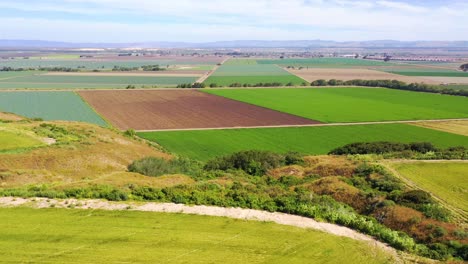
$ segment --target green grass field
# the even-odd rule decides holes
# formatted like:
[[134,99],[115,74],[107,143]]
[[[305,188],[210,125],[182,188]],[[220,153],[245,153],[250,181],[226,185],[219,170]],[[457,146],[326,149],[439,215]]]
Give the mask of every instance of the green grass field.
[[108,124],[98,115],[76,94],[72,92],[0,92],[0,111],[13,113],[31,118],[41,118],[45,120],[57,120],[80,121],[97,124],[105,127]]
[[169,77],[163,76],[159,77],[149,76],[69,76],[47,75],[31,75],[0,80],[0,88],[70,88],[93,88],[91,87],[100,88],[122,88],[130,84],[138,86],[145,85],[149,86],[156,85],[170,85],[174,86],[183,83],[192,83],[198,78],[194,77]]
[[287,76],[292,74],[285,70],[275,65],[246,64],[236,64],[232,65],[223,65],[216,70],[211,76],[269,76]]
[[62,209],[0,208],[0,233],[1,261],[7,263],[44,263],[48,262],[59,263],[241,263],[382,263],[391,263],[388,255],[366,244],[346,238],[329,235],[321,232],[262,222],[252,222],[216,217],[176,214],[123,211],[111,211]]
[[222,65],[253,65],[257,64],[257,61],[254,59],[244,59],[232,58],[228,60]]
[[468,77],[468,72],[454,71],[428,71],[424,70],[416,71],[410,71],[403,70],[399,71],[387,71],[387,72],[400,75],[409,76],[420,76],[439,77]]
[[5,80],[12,79],[20,77],[32,76],[32,75],[45,73],[46,72],[38,71],[0,71],[0,82]]
[[44,143],[32,137],[22,134],[9,131],[2,131],[0,126],[0,151],[6,151],[11,150],[28,148],[41,146],[45,144]]
[[202,90],[208,93],[225,97],[300,116],[324,122],[350,122],[373,121],[412,120],[425,119],[462,118],[468,117],[468,98],[444,95],[396,90],[380,88],[315,88],[305,89],[283,88],[281,89],[224,89]]
[[414,163],[397,163],[392,165],[400,174],[421,188],[432,193],[452,206],[461,209],[465,212],[465,217],[468,213],[468,179],[467,175],[468,171],[468,163],[454,162],[439,162],[435,163],[421,162],[416,162]]
[[398,142],[417,142],[426,141],[431,142],[440,147],[459,146],[459,145],[468,146],[468,137],[404,124],[380,124],[375,125],[328,126],[318,127],[280,128],[237,129],[217,130],[182,131],[160,132],[143,132],[137,134],[144,138],[158,143],[171,152],[192,158],[204,161],[217,156],[229,154],[237,151],[254,149],[261,150],[268,150],[278,152],[297,151],[304,154],[325,154],[333,149],[350,143],[359,142],[389,141]]
[[209,78],[203,82],[208,85],[213,83],[219,86],[228,86],[234,83],[249,84],[253,85],[259,83],[271,83],[275,82],[280,83],[284,85],[288,84],[290,82],[296,85],[300,85],[306,81],[294,75],[281,75],[277,76],[213,76],[207,77]]
[[284,66],[307,67],[315,67],[334,68],[362,66],[385,66],[394,65],[393,63],[378,61],[358,59],[346,58],[311,58],[309,59],[267,59],[257,60],[257,63],[262,64],[275,64]]

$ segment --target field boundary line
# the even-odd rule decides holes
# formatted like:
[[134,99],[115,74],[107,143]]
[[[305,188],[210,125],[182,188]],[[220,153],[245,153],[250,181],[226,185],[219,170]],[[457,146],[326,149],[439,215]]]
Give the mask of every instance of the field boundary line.
[[[312,127],[339,126],[367,125],[388,124],[407,124],[427,122],[436,122],[459,121],[468,121],[468,118],[459,118],[455,119],[444,119],[422,120],[414,120],[386,121],[364,122],[352,122],[346,123],[342,122],[336,123],[320,123],[314,124],[292,125],[282,125],[260,126],[248,126],[226,127],[222,127],[200,128],[192,128],[170,129],[165,129],[143,130],[134,130],[137,132],[159,132],[182,131],[208,130],[221,130],[244,129],[269,128],[289,128]],[[430,127],[426,129],[431,129]],[[449,131],[445,133],[450,133]]]
[[392,255],[398,263],[402,261],[398,255],[397,250],[384,243],[379,241],[372,237],[358,232],[350,228],[334,224],[323,222],[319,222],[311,218],[283,213],[277,212],[270,212],[252,209],[248,209],[228,207],[223,207],[200,205],[190,205],[170,203],[144,202],[113,202],[104,200],[82,199],[69,199],[61,200],[35,197],[31,198],[7,197],[0,197],[0,208],[17,207],[23,206],[41,209],[50,207],[67,209],[72,204],[75,209],[83,209],[106,210],[110,211],[115,210],[121,210],[151,212],[170,213],[177,213],[218,217],[224,217],[243,220],[247,220],[265,222],[272,222],[277,224],[315,230],[330,234],[368,243]]
[[216,66],[206,73],[204,74],[194,82],[198,83],[202,83],[207,79],[220,67],[227,61],[232,58],[229,57],[227,58],[225,58],[221,63],[220,61],[219,66],[217,63]]

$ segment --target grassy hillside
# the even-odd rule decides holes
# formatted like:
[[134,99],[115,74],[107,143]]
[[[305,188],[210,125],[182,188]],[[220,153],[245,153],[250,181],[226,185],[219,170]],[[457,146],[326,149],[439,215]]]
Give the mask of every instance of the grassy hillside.
[[429,192],[443,200],[453,207],[461,209],[466,217],[468,216],[468,180],[467,176],[468,168],[468,163],[456,162],[439,162],[435,163],[419,162],[415,162],[413,163],[396,163],[392,165],[399,173],[417,186]]
[[[160,157],[170,157],[144,142],[130,138],[108,129],[89,124],[65,122],[38,122],[25,120],[6,123],[0,123],[0,150],[8,149],[8,151],[0,151],[0,185],[4,188],[11,188],[34,184],[43,184],[60,188],[106,184],[119,187],[133,184],[151,186],[168,186],[183,183],[191,183],[192,181],[189,177],[178,175],[159,178],[153,178],[134,173],[127,172],[127,166],[133,161],[147,156]],[[48,138],[50,143],[57,142],[48,146],[41,142]]]
[[279,225],[270,223],[252,222],[215,217],[177,214],[119,211],[100,211],[55,209],[1,208],[0,213],[0,233],[1,259],[5,262],[43,262],[51,259],[56,263],[90,263],[94,262],[105,263],[200,263],[284,263],[390,263],[388,256],[364,243],[315,231]]
[[287,128],[232,129],[225,130],[184,131],[162,132],[152,132],[138,133],[141,137],[157,142],[170,151],[182,155],[201,160],[207,160],[216,156],[229,154],[237,151],[253,149],[268,150],[279,152],[296,151],[306,154],[325,154],[337,147],[356,142],[388,141],[403,142],[429,141],[440,147],[445,147],[463,145],[468,147],[468,137],[448,133],[404,124],[386,124],[384,125],[364,125],[342,126]]
[[468,117],[468,98],[435,94],[413,92],[380,88],[317,88],[303,89],[285,88],[283,89],[226,89],[202,90],[209,93],[261,106],[296,115],[324,122],[345,122],[378,121],[406,120],[429,119],[456,118]]

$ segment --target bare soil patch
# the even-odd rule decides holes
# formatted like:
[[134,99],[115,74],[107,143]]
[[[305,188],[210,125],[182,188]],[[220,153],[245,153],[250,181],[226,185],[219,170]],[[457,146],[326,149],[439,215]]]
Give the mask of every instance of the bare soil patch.
[[118,128],[124,130],[128,129],[145,130],[179,129],[233,127],[247,127],[281,125],[297,125],[316,124],[320,122],[284,113],[205,93],[195,90],[132,90],[115,91],[84,91],[78,92],[92,107]]
[[468,84],[468,77],[447,77],[425,76],[420,78],[424,78],[424,80],[426,80],[438,83],[457,84]]
[[440,83],[439,81],[427,80],[424,78],[415,77],[411,76],[403,76],[390,73],[366,69],[350,69],[326,68],[310,68],[308,69],[300,69],[302,70],[294,69],[288,69],[288,71],[310,82],[319,79],[323,79],[327,80],[334,79],[347,81],[348,80],[358,79],[373,80],[385,80],[385,79],[402,81],[408,83],[421,82],[428,83],[432,84],[432,83],[436,84]]

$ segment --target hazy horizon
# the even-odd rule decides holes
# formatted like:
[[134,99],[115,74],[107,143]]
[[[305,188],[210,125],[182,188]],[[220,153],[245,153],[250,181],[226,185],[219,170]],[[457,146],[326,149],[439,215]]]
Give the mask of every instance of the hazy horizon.
[[0,21],[4,26],[0,32],[0,39],[32,40],[99,43],[160,42],[158,41],[199,43],[218,41],[258,40],[276,41],[287,40],[309,40],[352,41],[383,40],[416,41],[464,41],[462,32],[468,32],[468,25],[462,21],[468,12],[468,3],[461,1],[422,0],[410,1],[364,0],[360,1],[338,0],[325,1],[321,0],[294,0],[288,1],[270,0],[249,1],[245,0],[219,2],[211,0],[190,1],[186,0],[161,1],[141,0],[128,1],[120,0],[52,0],[31,2],[23,0],[13,2],[0,0]]

